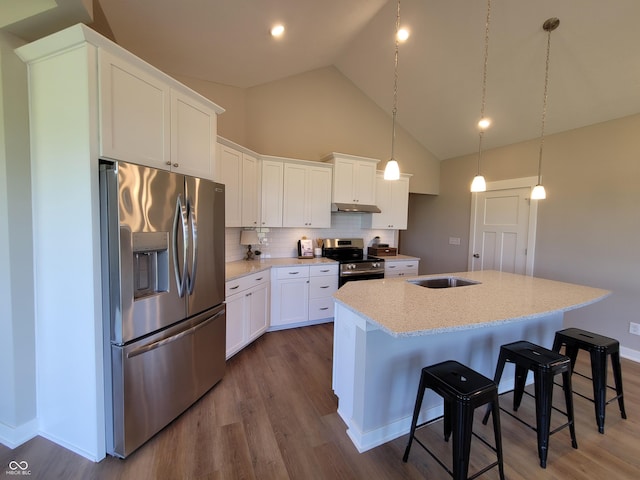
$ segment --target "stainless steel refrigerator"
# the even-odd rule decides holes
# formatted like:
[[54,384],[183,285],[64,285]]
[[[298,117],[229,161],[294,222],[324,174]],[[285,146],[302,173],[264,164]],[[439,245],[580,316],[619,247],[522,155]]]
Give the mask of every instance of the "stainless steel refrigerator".
[[105,351],[107,428],[107,452],[113,456],[126,457],[189,407],[224,377],[226,316],[224,303],[224,227],[224,186],[210,181],[122,162],[100,161],[100,190]]

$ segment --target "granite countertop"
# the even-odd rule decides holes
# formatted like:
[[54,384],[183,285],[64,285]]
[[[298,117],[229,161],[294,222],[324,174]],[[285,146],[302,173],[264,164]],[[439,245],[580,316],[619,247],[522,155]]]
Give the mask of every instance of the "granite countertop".
[[225,277],[226,281],[232,280],[244,276],[266,270],[272,267],[284,267],[306,265],[311,265],[326,264],[331,263],[336,264],[339,262],[323,257],[309,259],[287,258],[273,258],[247,261],[243,260],[231,262],[225,264]]
[[482,282],[479,284],[454,288],[432,289],[412,284],[402,277],[347,283],[333,295],[336,301],[395,337],[442,333],[525,319],[535,318],[555,312],[563,312],[591,304],[609,295],[609,291],[595,288],[521,275],[492,271],[479,271],[420,276],[411,279],[432,278],[447,276],[456,276]]
[[392,255],[382,256],[378,255],[378,257],[387,261],[391,261],[414,260],[420,260],[420,258],[418,257],[411,256],[400,254],[396,255]]

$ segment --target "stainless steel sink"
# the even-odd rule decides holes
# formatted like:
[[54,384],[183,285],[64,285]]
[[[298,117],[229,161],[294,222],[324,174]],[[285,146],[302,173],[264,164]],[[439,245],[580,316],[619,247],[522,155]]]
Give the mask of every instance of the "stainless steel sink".
[[408,282],[412,283],[416,285],[428,288],[446,288],[459,287],[473,285],[481,283],[481,282],[450,276],[446,277],[438,277],[423,279],[408,280]]

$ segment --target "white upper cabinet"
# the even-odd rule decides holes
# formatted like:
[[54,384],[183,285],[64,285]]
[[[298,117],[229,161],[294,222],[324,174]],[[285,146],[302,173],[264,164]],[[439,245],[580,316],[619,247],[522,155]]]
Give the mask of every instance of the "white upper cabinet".
[[242,208],[242,227],[257,227],[260,225],[259,218],[259,210],[260,174],[258,156],[244,152],[242,153],[242,194],[241,198]]
[[217,127],[217,115],[210,105],[172,89],[171,94],[171,169],[183,174],[210,179],[214,178],[214,167],[216,147]]
[[283,201],[283,189],[284,165],[282,161],[263,158],[261,168],[261,227],[282,227]]
[[289,163],[285,162],[284,167],[283,212],[282,227],[291,227],[330,228],[331,222],[331,167],[315,162],[293,162]]
[[99,48],[100,155],[107,158],[126,161],[209,179],[213,178],[216,147],[217,114],[223,111],[220,107],[198,95],[130,54],[114,53],[108,49]]
[[375,205],[376,185],[376,167],[379,161],[375,159],[360,157],[338,153],[332,153],[323,159],[323,161],[333,164],[334,168],[333,173],[333,184],[332,199],[334,203],[341,203],[371,205]]
[[214,179],[225,185],[225,227],[258,227],[260,180],[258,156],[241,148],[228,145],[229,141],[221,139],[225,143],[219,142],[218,147],[218,156],[215,169]]
[[375,229],[384,229],[407,230],[407,225],[408,214],[409,180],[412,175],[406,174],[402,174],[399,180],[394,181],[384,180],[383,172],[377,172],[376,181],[376,199],[375,203],[380,209],[382,213],[374,213],[364,222],[364,226]]
[[170,86],[160,79],[106,51],[101,49],[99,53],[100,64],[99,68],[100,80],[100,152],[103,157],[118,160],[124,160],[157,168],[168,169],[170,164]]

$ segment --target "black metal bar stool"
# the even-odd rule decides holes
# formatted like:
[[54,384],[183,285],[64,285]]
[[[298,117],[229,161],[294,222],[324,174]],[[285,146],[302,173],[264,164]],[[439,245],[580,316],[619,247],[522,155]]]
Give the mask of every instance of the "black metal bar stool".
[[[501,346],[494,381],[498,385],[506,362],[515,363],[515,380],[513,402],[513,410],[518,411],[524,393],[530,394],[524,390],[527,376],[529,370],[534,372],[534,390],[536,417],[536,428],[502,408],[506,413],[537,432],[538,453],[541,467],[546,469],[549,441],[549,436],[568,426],[570,430],[570,434],[573,448],[577,448],[577,442],[575,432],[571,382],[571,363],[568,357],[526,341],[519,341]],[[566,412],[561,411],[552,406],[554,376],[562,373],[565,398]],[[550,423],[552,409],[558,410],[567,416],[567,422],[550,432]],[[492,411],[488,407],[482,423],[486,424]]]
[[[498,465],[500,478],[504,480],[504,472],[498,402],[498,393],[497,386],[493,381],[456,361],[445,361],[422,369],[408,443],[402,461],[407,462],[413,439],[421,446],[456,480],[467,480],[472,434],[496,453],[497,461],[468,478],[475,478]],[[444,440],[447,441],[453,431],[453,472],[427,448],[415,435],[416,429],[430,424],[444,418]],[[493,424],[495,440],[495,448],[472,431],[474,409],[488,403],[493,412]],[[425,391],[428,387],[444,399],[444,415],[418,425],[417,423]]]
[[[593,389],[593,399],[576,392],[573,393],[594,402],[596,420],[599,432],[604,434],[605,412],[606,405],[617,399],[622,419],[627,419],[624,404],[622,378],[619,351],[619,342],[614,339],[576,328],[568,328],[563,330],[556,332],[553,347],[553,351],[560,352],[561,347],[565,346],[565,353],[570,359],[573,372],[579,348],[588,351],[590,355],[592,376],[588,377],[578,372],[575,373],[592,381]],[[607,384],[607,357],[610,355],[615,384],[615,388]],[[608,388],[616,391],[616,396],[607,401],[606,396]]]

